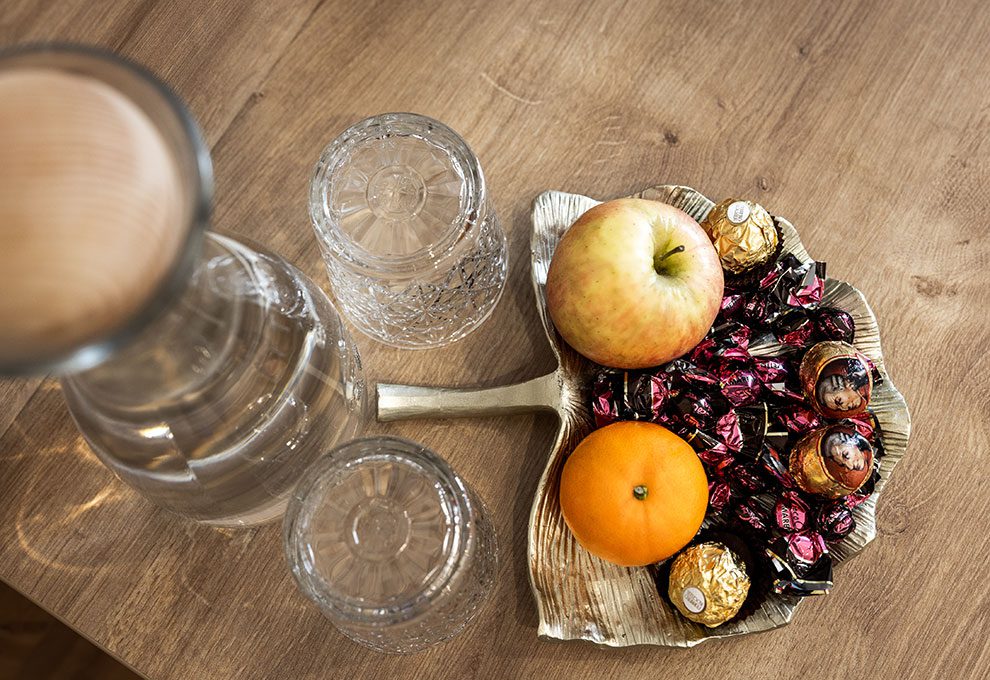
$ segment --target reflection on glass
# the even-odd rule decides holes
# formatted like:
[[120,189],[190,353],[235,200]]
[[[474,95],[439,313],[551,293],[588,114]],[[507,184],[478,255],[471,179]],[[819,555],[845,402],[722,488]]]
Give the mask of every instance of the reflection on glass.
[[492,523],[481,500],[439,456],[418,444],[391,436],[353,440],[332,451],[311,470],[293,495],[283,523],[286,557],[302,592],[315,602],[341,632],[356,641],[379,651],[401,653],[418,651],[456,635],[477,615],[493,586],[497,559],[496,539]]
[[500,298],[507,272],[506,238],[488,196],[484,177],[477,159],[456,132],[436,120],[412,114],[389,113],[356,123],[330,144],[319,159],[311,187],[310,211],[322,247],[333,292],[345,316],[361,331],[378,340],[397,347],[418,348],[442,346],[465,336],[487,319]]

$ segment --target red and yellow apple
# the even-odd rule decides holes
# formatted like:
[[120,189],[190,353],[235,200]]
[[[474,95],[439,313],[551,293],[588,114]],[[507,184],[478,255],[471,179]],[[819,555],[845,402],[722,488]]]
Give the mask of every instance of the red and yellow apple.
[[564,234],[551,260],[546,287],[549,314],[564,340],[585,357],[606,366],[629,369],[659,365],[686,354],[707,334],[720,308],[724,282],[721,264],[709,237],[695,220],[679,209],[660,202],[638,199],[618,199],[597,205],[581,215]]

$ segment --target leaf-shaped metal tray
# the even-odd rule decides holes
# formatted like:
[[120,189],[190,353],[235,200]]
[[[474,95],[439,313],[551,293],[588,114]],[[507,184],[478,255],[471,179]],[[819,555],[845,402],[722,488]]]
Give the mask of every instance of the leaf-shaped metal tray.
[[[563,521],[558,500],[558,486],[562,464],[575,445],[594,428],[588,403],[592,377],[598,367],[575,352],[558,336],[546,307],[545,284],[550,261],[560,237],[578,216],[600,202],[581,195],[550,191],[537,196],[533,206],[532,277],[541,319],[559,366],[554,373],[517,385],[477,390],[378,385],[378,416],[382,420],[416,417],[445,417],[523,412],[542,409],[557,412],[561,423],[536,493],[529,524],[529,573],[540,616],[539,635],[561,639],[582,639],[609,646],[645,644],[690,647],[705,640],[768,630],[790,622],[801,598],[769,595],[758,609],[746,617],[712,630],[685,620],[659,596],[647,568],[622,568],[591,555],[577,543]],[[857,529],[831,549],[837,562],[843,562],[856,554],[876,536],[875,510],[879,494],[905,452],[911,425],[907,405],[885,371],[876,319],[862,294],[847,283],[827,278],[823,304],[842,308],[852,315],[856,328],[855,345],[874,362],[884,379],[870,401],[882,430],[885,449],[875,493],[854,511]],[[644,190],[635,196],[672,204],[701,222],[715,204],[699,192],[683,186],[663,185]],[[811,260],[791,223],[778,217],[784,236],[783,250],[806,262]]]

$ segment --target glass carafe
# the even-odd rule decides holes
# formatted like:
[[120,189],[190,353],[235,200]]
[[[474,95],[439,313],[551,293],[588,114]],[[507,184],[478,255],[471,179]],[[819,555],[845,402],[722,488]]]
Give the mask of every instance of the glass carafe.
[[[113,115],[123,109],[152,146],[161,143],[161,157],[174,164],[175,190],[170,203],[184,219],[166,227],[167,243],[177,243],[158,279],[134,309],[122,313],[120,305],[142,276],[111,237],[104,248],[92,250],[92,240],[114,235],[101,220],[77,228],[62,212],[43,220],[33,216],[54,208],[25,202],[23,232],[53,254],[24,271],[42,284],[20,279],[11,290],[26,308],[38,309],[66,329],[31,346],[31,326],[9,331],[0,350],[0,373],[52,371],[62,374],[61,384],[72,415],[96,455],[124,481],[153,502],[196,520],[221,526],[244,526],[280,517],[289,494],[307,467],[326,449],[358,432],[365,413],[365,393],[358,353],[324,292],[286,261],[253,245],[206,231],[211,191],[210,159],[195,124],[175,96],[145,71],[111,55],[80,47],[41,47],[0,54],[0,76],[17,71],[19,79],[2,81],[8,93],[36,91],[30,108],[40,112],[35,120],[7,116],[22,128],[19,139],[37,133],[39,146],[60,144],[74,153],[53,160],[56,170],[40,177],[65,193],[93,180],[80,148],[100,157],[90,172],[108,175],[99,185],[119,194],[121,210],[130,210],[142,197],[129,183],[132,173],[108,165],[108,159],[128,163],[148,149],[110,148],[123,143],[113,127]],[[107,322],[81,335],[85,320],[67,306],[64,312],[39,290],[72,300],[63,277],[79,277],[80,304],[89,303],[103,283],[108,292],[93,309],[110,309]],[[24,77],[67,74],[66,92],[79,85],[78,101],[63,105],[49,86],[33,88]],[[72,270],[71,242],[75,238],[80,250],[106,256],[105,272]],[[117,204],[93,191],[73,198],[87,211],[102,206],[108,221],[119,220]],[[129,246],[134,261],[148,255],[139,239]],[[87,146],[91,126],[99,128],[100,144]],[[107,108],[100,103],[104,85],[113,89]],[[117,230],[122,240],[132,236],[125,220]],[[13,245],[11,234],[0,229],[0,235]]]
[[287,496],[305,469],[330,443],[353,436],[363,408],[363,385],[357,352],[323,292],[282,259],[224,236],[207,234],[202,258],[185,293],[139,335],[96,367],[62,378],[63,391],[75,421],[98,457],[126,482],[158,504],[197,520],[222,525],[254,524],[281,516]]

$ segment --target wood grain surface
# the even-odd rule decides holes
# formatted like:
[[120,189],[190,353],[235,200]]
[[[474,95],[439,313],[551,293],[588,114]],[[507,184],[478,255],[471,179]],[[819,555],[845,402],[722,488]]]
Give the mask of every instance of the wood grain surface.
[[0,583],[0,678],[7,680],[140,680],[137,675],[4,583]]
[[984,221],[990,203],[990,9],[982,0],[889,2],[607,2],[307,0],[207,3],[184,0],[118,2],[0,0],[0,43],[70,39],[105,45],[147,64],[187,98],[213,148],[217,177],[216,229],[254,238],[292,259],[319,282],[326,282],[305,208],[310,171],[322,147],[350,122],[376,112],[412,110],[439,118],[461,133],[479,155],[512,245],[508,289],[494,315],[476,334],[447,349],[411,354],[358,339],[371,381],[472,385],[508,383],[549,372],[554,366],[533,302],[528,270],[529,202],[549,187],[596,196],[624,195],[656,183],[684,183],[715,197],[743,195],[792,220],[810,252],[865,293],[880,321],[887,368],[912,407],[912,444],[878,505],[879,538],[841,571],[833,594],[804,604],[792,625],[774,632],[710,643],[690,651],[641,647],[616,650],[536,639],[537,618],[526,572],[526,525],[533,493],[556,427],[550,416],[377,425],[374,429],[415,438],[445,455],[491,505],[504,551],[494,601],[467,632],[445,646],[411,657],[380,657],[344,640],[296,590],[281,559],[278,526],[228,533],[202,528],[159,512],[114,479],[92,456],[76,432],[54,381],[0,382],[0,577],[151,679],[480,678],[986,678],[990,672],[990,589],[986,585],[990,392],[986,383],[990,326],[983,308],[990,244]]

